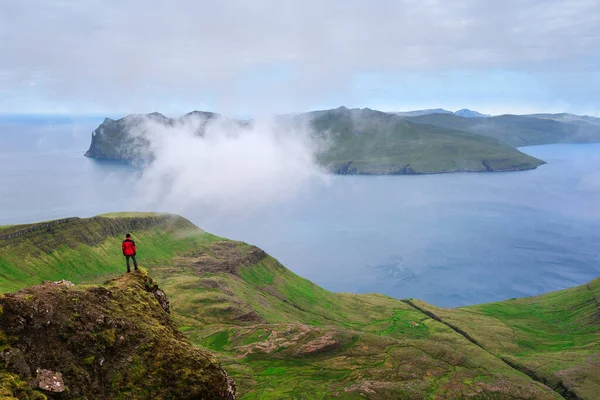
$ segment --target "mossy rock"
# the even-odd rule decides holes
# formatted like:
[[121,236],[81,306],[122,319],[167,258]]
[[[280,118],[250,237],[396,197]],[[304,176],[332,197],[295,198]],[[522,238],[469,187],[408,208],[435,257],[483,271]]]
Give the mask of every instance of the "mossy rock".
[[0,373],[0,398],[37,399],[46,397],[26,383],[41,369],[59,372],[64,380],[65,389],[62,396],[69,398],[104,399],[122,398],[145,399],[151,398],[172,399],[234,399],[234,384],[211,353],[194,347],[176,328],[169,315],[154,295],[155,284],[145,272],[127,274],[99,286],[68,287],[62,284],[47,283],[4,295],[0,300],[3,312],[0,316],[0,327],[8,347],[3,354],[19,354],[18,364],[6,362]]

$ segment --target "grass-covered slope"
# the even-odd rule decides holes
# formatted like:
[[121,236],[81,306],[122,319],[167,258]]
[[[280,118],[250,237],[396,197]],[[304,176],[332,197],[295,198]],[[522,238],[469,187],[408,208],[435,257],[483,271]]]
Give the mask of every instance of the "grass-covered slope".
[[[237,382],[241,398],[250,399],[281,398],[385,398],[458,398],[472,396],[503,398],[560,398],[557,394],[476,346],[444,325],[402,302],[382,295],[360,295],[331,293],[292,273],[270,257],[258,258],[259,251],[247,245],[228,242],[216,242],[205,248],[200,257],[192,253],[177,260],[178,267],[155,268],[154,273],[170,295],[178,323],[192,341],[215,352]],[[230,269],[227,260],[240,260],[236,268]]]
[[[86,219],[74,218],[24,225],[16,225],[0,228],[0,291],[14,291],[29,285],[37,284],[42,280],[54,280],[65,279],[75,282],[96,282],[108,276],[115,276],[124,271],[124,262],[119,262],[120,246],[125,234],[129,231],[135,234],[135,239],[143,243],[145,259],[160,262],[169,262],[177,252],[189,248],[196,239],[203,240],[211,236],[200,231],[188,221],[178,216],[163,214],[151,214],[128,213],[103,216]],[[190,231],[191,235],[181,236]]]
[[600,278],[587,284],[569,289],[534,297],[453,309],[440,309],[422,302],[416,302],[418,306],[433,313],[445,322],[462,330],[477,343],[499,357],[520,369],[555,387],[560,387],[574,398],[596,398],[600,393]]
[[300,117],[309,119],[316,132],[326,137],[330,141],[326,151],[319,155],[319,161],[337,173],[344,174],[421,174],[455,172],[477,172],[508,171],[534,169],[544,162],[493,139],[454,129],[441,128],[437,126],[412,123],[398,116],[369,109],[348,109],[343,107],[338,109],[314,112]]
[[193,347],[177,329],[169,316],[168,302],[149,276],[137,271],[102,285],[82,286],[61,282],[32,286],[0,297],[0,343],[2,350],[0,361],[0,398],[5,399],[32,399],[59,398],[84,399],[233,399],[235,392],[232,383],[214,357],[206,351]]
[[530,114],[525,116],[543,119],[549,119],[557,121],[570,122],[580,122],[584,121],[596,125],[600,125],[600,118],[584,115],[578,115],[567,113],[540,113],[538,114]]
[[[580,289],[539,297],[453,310],[442,310],[418,301],[406,302],[378,294],[362,295],[331,293],[296,275],[256,247],[215,237],[196,228],[185,219],[174,216],[118,214],[78,221],[78,225],[58,224],[50,231],[32,230],[14,239],[0,239],[0,249],[4,262],[0,270],[25,268],[29,279],[5,277],[0,283],[0,290],[8,292],[45,278],[36,277],[37,271],[53,279],[66,276],[76,281],[97,280],[124,270],[120,246],[123,233],[131,230],[139,248],[139,260],[149,271],[170,298],[173,320],[192,342],[213,352],[236,381],[240,399],[284,398],[370,398],[374,399],[403,398],[486,398],[509,399],[594,398],[589,389],[600,375],[595,363],[598,356],[598,321],[593,318],[592,298],[576,294]],[[563,309],[582,310],[581,318],[563,318],[561,330],[555,326]],[[84,241],[82,232],[96,231],[99,226],[105,230],[93,241]],[[96,272],[88,275],[85,268],[77,269],[83,259],[85,264],[97,265]],[[22,232],[22,227],[14,226],[1,231]],[[563,343],[575,343],[566,354]],[[546,314],[556,313],[556,318],[544,320]],[[53,243],[51,247],[41,247],[44,242]]]
[[566,114],[503,115],[491,117],[467,118],[451,114],[444,114],[436,113],[418,116],[404,117],[409,121],[419,124],[429,124],[444,128],[458,130],[495,139],[510,146],[523,146],[562,143],[595,143],[600,142],[600,119],[589,117]]

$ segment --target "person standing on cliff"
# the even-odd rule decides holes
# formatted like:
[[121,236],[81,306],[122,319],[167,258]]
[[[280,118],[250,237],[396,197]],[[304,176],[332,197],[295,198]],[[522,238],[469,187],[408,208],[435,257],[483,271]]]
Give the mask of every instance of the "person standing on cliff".
[[136,247],[135,242],[131,239],[131,235],[128,233],[125,239],[122,244],[122,252],[126,259],[127,271],[128,273],[131,272],[130,267],[130,257],[133,261],[135,270],[138,270],[138,267],[136,257]]

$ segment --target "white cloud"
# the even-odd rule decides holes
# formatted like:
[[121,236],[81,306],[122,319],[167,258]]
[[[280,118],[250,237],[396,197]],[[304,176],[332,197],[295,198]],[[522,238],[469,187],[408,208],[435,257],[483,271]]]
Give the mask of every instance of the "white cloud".
[[[502,2],[483,0],[393,0],[369,1],[306,0],[302,1],[260,0],[251,1],[185,0],[167,2],[75,0],[52,2],[40,0],[0,2],[0,40],[3,44],[0,61],[0,93],[18,94],[18,83],[37,82],[40,96],[92,100],[107,107],[131,109],[160,98],[164,101],[201,102],[211,95],[221,111],[235,109],[241,104],[267,109],[286,98],[291,107],[301,107],[326,95],[344,90],[359,72],[398,73],[410,71],[480,69],[544,70],[551,71],[598,70],[600,47],[600,4],[598,0],[506,0]],[[253,80],[260,89],[247,91],[248,82]],[[283,69],[283,77],[269,72],[273,69]]]
[[139,203],[153,208],[183,213],[193,208],[195,213],[204,208],[213,212],[237,215],[282,202],[298,195],[312,184],[326,182],[328,177],[314,160],[319,144],[312,139],[306,126],[283,126],[268,118],[261,118],[246,126],[242,126],[220,118],[209,121],[202,136],[196,134],[205,121],[198,116],[167,126],[148,118],[132,126],[131,133],[148,139],[154,158],[153,162],[143,170],[142,176],[137,187]]

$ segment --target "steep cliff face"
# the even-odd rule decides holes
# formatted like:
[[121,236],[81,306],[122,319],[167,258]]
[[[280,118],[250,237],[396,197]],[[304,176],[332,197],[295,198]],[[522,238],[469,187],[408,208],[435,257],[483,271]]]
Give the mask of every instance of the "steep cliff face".
[[172,127],[178,124],[185,124],[193,119],[194,123],[189,125],[196,127],[198,135],[202,135],[207,123],[213,119],[220,117],[219,114],[208,112],[194,111],[175,119],[168,118],[161,114],[156,112],[144,115],[129,115],[117,120],[107,118],[93,131],[90,147],[84,155],[90,158],[135,161],[145,161],[152,158],[147,137],[151,130],[160,127]]
[[2,348],[0,355],[0,394],[2,398],[39,399],[50,397],[100,399],[124,398],[141,399],[235,399],[234,383],[210,353],[194,347],[188,341],[176,328],[170,317],[168,299],[145,272],[135,272],[110,281],[103,285],[78,287],[66,281],[49,282],[0,296],[0,341]]

